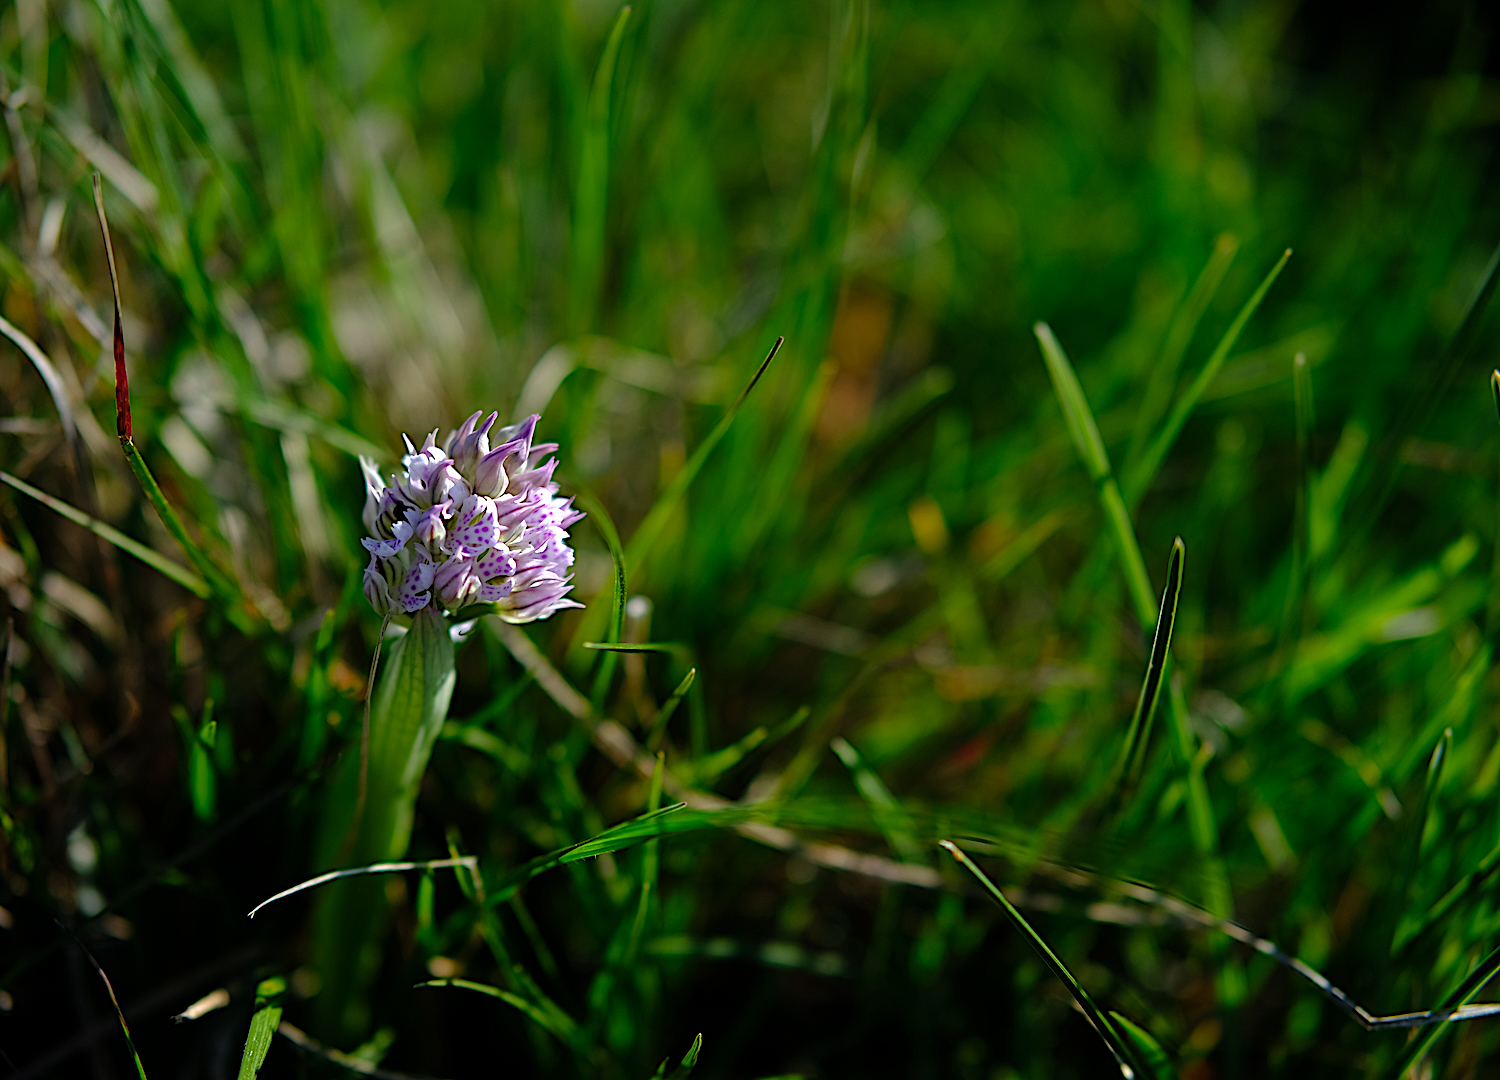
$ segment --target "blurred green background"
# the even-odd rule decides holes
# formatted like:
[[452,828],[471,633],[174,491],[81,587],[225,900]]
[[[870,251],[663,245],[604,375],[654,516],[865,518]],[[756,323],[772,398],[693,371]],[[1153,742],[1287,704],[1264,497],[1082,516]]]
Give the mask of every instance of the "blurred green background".
[[[1129,890],[1137,881],[1273,939],[1380,1015],[1435,1006],[1496,944],[1500,742],[1491,652],[1500,615],[1493,318],[1500,54],[1489,6],[1103,0],[955,3],[542,2],[19,0],[1,11],[0,315],[56,369],[52,390],[22,350],[0,344],[0,466],[181,561],[113,442],[108,278],[89,180],[101,172],[119,261],[137,443],[194,537],[237,584],[239,607],[200,598],[15,489],[0,488],[0,580],[11,625],[1,771],[0,1048],[20,1075],[128,1076],[134,1067],[86,948],[109,974],[151,1078],[237,1076],[258,978],[286,976],[285,1018],[315,1040],[304,895],[245,920],[249,907],[304,877],[326,764],[355,737],[377,620],[358,592],[362,451],[395,465],[400,434],[452,428],[475,408],[542,417],[566,493],[584,492],[575,595],[591,605],[526,630],[597,712],[578,722],[518,663],[515,638],[484,624],[460,650],[456,703],[419,806],[412,858],[475,853],[487,878],[642,812],[649,784],[608,752],[600,718],[656,748],[683,789],[744,804],[658,842],[547,873],[499,908],[477,903],[446,871],[387,878],[396,911],[361,1062],[404,1074],[644,1077],[704,1034],[696,1076],[1076,1077],[1110,1073],[1109,1053],[1026,942],[935,841],[963,841],[1093,996],[1149,1032],[1182,1078],[1391,1075],[1410,1048],[1402,1032],[1366,1032],[1286,968]],[[1041,319],[1070,354],[1157,590],[1174,536],[1188,551],[1168,682],[1140,784],[1120,808],[1108,800],[1150,646],[1150,625],[1037,348]],[[1485,1076],[1500,1058],[1500,1020],[1452,1027],[1413,1076]],[[612,594],[611,518],[628,550],[627,637],[677,648],[601,662]],[[575,1039],[479,993],[411,986],[434,975],[503,984],[572,1018]],[[343,1076],[348,1068],[279,1037],[262,1075]],[[787,342],[716,446],[705,442],[780,335]],[[1287,247],[1295,252],[1239,334],[1222,336]],[[177,1025],[168,1018],[221,987],[228,1005]],[[664,727],[658,709],[692,667],[697,681]]]

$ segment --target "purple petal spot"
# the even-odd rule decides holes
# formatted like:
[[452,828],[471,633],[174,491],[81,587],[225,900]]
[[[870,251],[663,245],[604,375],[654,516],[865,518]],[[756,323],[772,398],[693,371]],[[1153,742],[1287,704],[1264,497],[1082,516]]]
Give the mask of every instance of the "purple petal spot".
[[413,526],[406,521],[397,521],[392,525],[393,539],[387,540],[377,540],[363,537],[361,544],[374,556],[381,559],[389,559],[399,553],[413,534]]
[[495,504],[491,499],[472,494],[461,504],[454,524],[448,529],[448,547],[452,550],[462,550],[476,553],[493,545],[497,539],[498,529]]
[[502,547],[491,547],[476,561],[475,574],[482,581],[489,582],[498,577],[508,576],[515,573],[517,564],[514,556]]
[[484,584],[479,591],[479,601],[489,603],[498,602],[509,597],[514,586],[512,581],[507,579],[496,583]]
[[426,606],[430,601],[429,591],[434,577],[434,565],[426,560],[418,562],[411,567],[397,593],[396,601],[406,613],[412,613]]

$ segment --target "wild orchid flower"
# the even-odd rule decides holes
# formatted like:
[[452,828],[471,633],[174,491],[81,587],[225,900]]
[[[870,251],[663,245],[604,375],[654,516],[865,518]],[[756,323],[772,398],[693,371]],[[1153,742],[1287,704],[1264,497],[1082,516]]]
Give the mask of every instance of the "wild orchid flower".
[[[555,444],[534,444],[538,415],[495,431],[496,414],[475,413],[439,446],[433,431],[418,449],[407,440],[401,471],[384,479],[373,462],[362,458],[367,494],[363,520],[370,535],[361,542],[370,556],[363,583],[366,597],[381,616],[409,618],[410,628],[394,642],[378,675],[362,745],[347,752],[329,788],[315,856],[318,872],[404,858],[409,847],[418,794],[432,751],[445,721],[457,677],[449,616],[493,613],[512,623],[526,623],[579,604],[568,598],[573,554],[566,529],[582,517],[553,482]],[[313,965],[324,982],[317,1001],[321,1034],[335,1042],[356,1041],[366,1033],[370,1017],[365,993],[379,960],[378,942],[389,913],[382,884],[367,878],[335,881],[320,897],[313,924]]]
[[513,623],[529,622],[578,604],[567,598],[574,555],[566,530],[583,516],[553,483],[556,444],[533,444],[538,415],[496,431],[493,447],[489,435],[498,415],[492,412],[481,425],[482,412],[475,413],[439,447],[434,430],[418,450],[407,440],[402,472],[384,481],[373,461],[362,457],[367,494],[363,523],[372,535],[361,542],[372,558],[364,573],[364,594],[381,615],[412,614],[434,605],[450,614],[475,604],[490,604],[499,616]]

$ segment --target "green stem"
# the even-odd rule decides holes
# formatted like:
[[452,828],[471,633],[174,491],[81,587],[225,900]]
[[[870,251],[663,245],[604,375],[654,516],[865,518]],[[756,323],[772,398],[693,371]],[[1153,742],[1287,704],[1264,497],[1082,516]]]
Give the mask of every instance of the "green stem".
[[[318,870],[329,870],[403,858],[409,845],[417,796],[434,745],[446,717],[455,682],[453,645],[442,613],[429,606],[414,616],[410,630],[390,647],[388,660],[377,682],[372,706],[367,756],[354,747],[345,754],[328,794],[318,842]],[[314,915],[314,964],[324,984],[317,1002],[323,1037],[338,1044],[362,1036],[370,1015],[363,994],[379,963],[380,941],[388,913],[383,883],[368,877],[337,881],[324,890]]]

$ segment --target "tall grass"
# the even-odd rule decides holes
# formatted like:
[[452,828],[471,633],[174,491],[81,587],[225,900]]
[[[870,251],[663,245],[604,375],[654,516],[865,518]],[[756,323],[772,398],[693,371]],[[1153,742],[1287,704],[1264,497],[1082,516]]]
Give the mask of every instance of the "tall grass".
[[[6,161],[0,172],[0,419],[0,573],[8,626],[0,709],[0,1048],[23,1076],[149,1076],[420,1074],[1067,1077],[1133,1071],[1203,1077],[1483,1075],[1498,1059],[1500,1023],[1473,1010],[1495,968],[1500,752],[1491,664],[1500,594],[1495,421],[1486,382],[1496,364],[1493,16],[1425,8],[1395,47],[1294,4],[1058,3],[595,4],[264,0],[231,5],[21,0],[0,14]],[[480,407],[542,418],[581,506],[576,611],[521,630],[486,620],[457,648],[457,691],[419,799],[408,868],[375,876],[393,910],[358,1035],[320,1029],[309,887],[244,913],[314,873],[313,830],[340,755],[358,752],[366,673],[381,623],[360,595],[360,453],[379,457]],[[138,470],[116,440],[110,269],[93,213],[93,172],[113,228]],[[1336,995],[1377,1017],[1424,1013],[1419,1032],[1371,1030]],[[1165,588],[1176,619],[1151,646]]]

